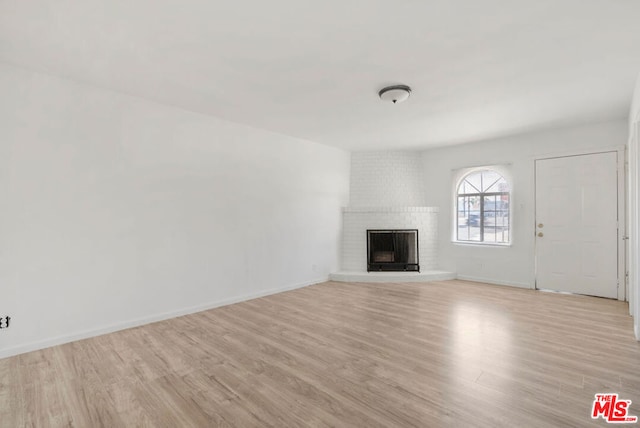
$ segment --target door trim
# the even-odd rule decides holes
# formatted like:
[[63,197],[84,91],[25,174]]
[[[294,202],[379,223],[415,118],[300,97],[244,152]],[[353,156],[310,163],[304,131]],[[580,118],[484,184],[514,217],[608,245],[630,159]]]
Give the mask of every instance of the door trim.
[[[621,301],[628,301],[626,273],[626,245],[625,241],[626,233],[626,213],[625,201],[626,177],[625,173],[626,153],[626,146],[618,146],[618,147],[598,149],[584,150],[535,156],[533,159],[534,186],[533,187],[533,205],[534,209],[533,218],[532,232],[535,238],[537,221],[536,223],[537,208],[536,204],[537,186],[537,174],[536,161],[596,154],[609,153],[616,153],[617,175],[617,299]],[[539,290],[537,284],[538,276],[537,241],[534,237],[534,289]]]

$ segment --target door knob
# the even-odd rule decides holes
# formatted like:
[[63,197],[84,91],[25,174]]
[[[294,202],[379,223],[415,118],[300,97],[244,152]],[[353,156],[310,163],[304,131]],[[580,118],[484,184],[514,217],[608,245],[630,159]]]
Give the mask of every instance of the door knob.
[[544,236],[542,232],[540,232],[536,235],[539,237],[543,237]]
[[542,228],[545,226],[541,223],[539,223],[538,226],[538,228]]

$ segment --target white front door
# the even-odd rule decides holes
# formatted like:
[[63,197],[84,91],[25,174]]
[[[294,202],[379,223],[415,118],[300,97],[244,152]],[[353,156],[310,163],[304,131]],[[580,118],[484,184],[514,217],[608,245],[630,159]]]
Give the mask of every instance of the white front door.
[[618,298],[618,214],[617,151],[539,160],[536,161],[536,288],[611,298]]

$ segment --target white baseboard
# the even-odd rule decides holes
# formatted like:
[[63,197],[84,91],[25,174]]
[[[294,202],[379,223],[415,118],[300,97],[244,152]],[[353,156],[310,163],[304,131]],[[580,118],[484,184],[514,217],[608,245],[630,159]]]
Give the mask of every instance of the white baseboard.
[[510,286],[519,288],[532,289],[534,288],[530,284],[518,282],[497,280],[489,278],[485,278],[473,276],[462,275],[458,274],[457,279],[469,281],[485,283],[497,285]]
[[260,291],[204,304],[181,309],[109,325],[82,331],[59,336],[53,338],[37,341],[0,350],[0,359],[38,350],[75,341],[89,338],[147,324],[207,310],[228,305],[304,287],[328,281],[330,279],[327,277],[293,285],[272,289]]

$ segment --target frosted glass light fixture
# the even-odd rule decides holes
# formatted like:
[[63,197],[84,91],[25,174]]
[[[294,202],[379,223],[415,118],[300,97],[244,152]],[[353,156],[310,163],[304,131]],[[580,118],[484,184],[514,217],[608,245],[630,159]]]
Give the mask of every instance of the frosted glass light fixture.
[[411,88],[406,85],[394,85],[383,88],[379,92],[379,97],[384,101],[390,101],[395,104],[402,102],[408,99],[411,93]]

